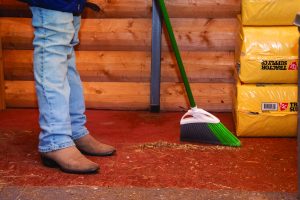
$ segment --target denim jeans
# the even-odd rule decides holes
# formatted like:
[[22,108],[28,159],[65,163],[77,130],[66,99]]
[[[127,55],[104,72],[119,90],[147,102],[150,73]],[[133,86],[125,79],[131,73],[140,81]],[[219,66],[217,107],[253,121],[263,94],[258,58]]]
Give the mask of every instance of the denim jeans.
[[85,125],[86,121],[85,110],[85,106],[81,81],[76,68],[74,48],[73,47],[79,43],[78,34],[80,26],[80,16],[74,16],[70,13],[56,11],[35,7],[30,7],[33,15],[32,22],[35,37],[33,41],[34,49],[34,71],[35,85],[38,101],[40,115],[39,120],[41,131],[39,137],[39,152],[48,152],[69,147],[74,145],[74,140],[78,139],[89,133]]

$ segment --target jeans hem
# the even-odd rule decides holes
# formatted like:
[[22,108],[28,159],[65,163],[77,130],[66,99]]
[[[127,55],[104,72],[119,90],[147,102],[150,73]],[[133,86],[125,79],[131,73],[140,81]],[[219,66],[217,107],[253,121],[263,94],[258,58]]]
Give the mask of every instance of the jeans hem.
[[47,147],[39,147],[39,152],[44,153],[45,153],[58,150],[66,148],[73,146],[75,146],[75,143],[72,141],[71,141],[57,145],[54,145],[52,144]]
[[79,139],[89,134],[89,133],[90,132],[85,130],[84,132],[74,135],[72,135],[72,139],[75,140]]

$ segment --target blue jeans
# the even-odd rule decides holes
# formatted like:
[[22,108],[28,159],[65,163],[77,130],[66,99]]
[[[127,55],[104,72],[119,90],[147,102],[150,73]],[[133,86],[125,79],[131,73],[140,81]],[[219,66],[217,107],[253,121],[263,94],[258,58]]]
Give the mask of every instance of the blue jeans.
[[30,7],[33,15],[32,22],[35,37],[33,42],[34,48],[34,71],[35,85],[38,101],[40,115],[39,120],[41,131],[39,137],[39,152],[48,152],[72,146],[74,146],[74,140],[78,139],[89,133],[85,125],[86,121],[85,110],[85,106],[81,81],[76,68],[74,48],[73,47],[79,43],[78,34],[80,26],[80,16],[73,16],[73,14],[45,9],[36,7]]

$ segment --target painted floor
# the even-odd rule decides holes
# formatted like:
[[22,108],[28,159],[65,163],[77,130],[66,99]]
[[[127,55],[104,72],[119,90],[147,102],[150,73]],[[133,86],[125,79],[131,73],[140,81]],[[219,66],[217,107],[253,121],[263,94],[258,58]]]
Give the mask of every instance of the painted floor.
[[[186,199],[194,199],[195,196],[188,198],[189,195],[197,195],[200,199],[217,199],[212,195],[223,195],[230,194],[227,199],[238,199],[244,195],[248,197],[243,199],[294,199],[297,191],[297,185],[296,138],[240,138],[243,146],[239,148],[234,148],[193,143],[180,143],[179,138],[179,120],[184,113],[180,112],[155,114],[147,112],[128,112],[88,110],[87,114],[88,122],[87,127],[94,136],[101,141],[116,146],[117,150],[116,156],[110,157],[88,157],[92,160],[100,164],[101,170],[99,174],[93,175],[73,175],[61,173],[59,170],[47,168],[41,165],[37,149],[39,129],[38,124],[38,111],[34,109],[9,109],[0,112],[0,199],[15,199],[23,195],[25,199],[42,199],[40,198],[27,198],[28,191],[37,194],[56,192],[60,189],[65,191],[72,190],[77,187],[88,191],[93,189],[106,194],[113,190],[112,195],[117,195],[119,190],[123,191],[122,195],[131,194],[144,195],[145,199],[174,199],[171,194],[179,194],[186,194]],[[234,127],[231,113],[216,113],[223,123],[233,132]],[[155,194],[158,198],[148,198]],[[207,197],[201,198],[201,194]]]

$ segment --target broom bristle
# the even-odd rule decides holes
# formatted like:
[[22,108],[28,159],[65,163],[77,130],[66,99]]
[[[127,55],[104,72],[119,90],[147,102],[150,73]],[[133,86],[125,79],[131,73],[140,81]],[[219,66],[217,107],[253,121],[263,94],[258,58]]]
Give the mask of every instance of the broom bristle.
[[241,146],[241,143],[237,137],[232,133],[220,122],[221,123],[214,124],[212,123],[208,124],[208,126],[209,128],[222,144],[228,146],[233,146],[237,147]]
[[241,144],[239,140],[221,123],[214,124],[212,123],[189,123],[191,124],[187,124],[181,125],[181,132],[180,137],[182,141],[193,141],[207,143],[212,144],[216,144],[236,147],[241,146]]
[[210,129],[207,123],[191,123],[189,124],[185,124],[181,125],[181,131],[180,138],[182,141],[186,141],[197,142],[213,144],[217,144],[221,145],[220,141],[218,139]]

